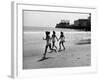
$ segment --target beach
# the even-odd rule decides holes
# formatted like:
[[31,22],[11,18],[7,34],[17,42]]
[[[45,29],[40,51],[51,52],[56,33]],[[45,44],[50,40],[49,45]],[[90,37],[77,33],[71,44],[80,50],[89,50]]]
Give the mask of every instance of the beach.
[[[45,48],[45,40],[43,40],[43,37],[45,37],[45,33],[44,31],[32,32],[26,31],[22,34],[24,35],[23,40],[24,40],[23,47],[23,69],[31,69],[48,68],[53,68],[70,67],[75,67],[90,66],[91,64],[91,43],[90,45],[91,37],[91,33],[89,32],[64,32],[65,38],[66,38],[65,41],[64,46],[65,44],[66,49],[65,51],[57,52],[47,53],[47,59],[46,59],[42,61],[41,62],[41,57],[42,59],[43,55]],[[56,34],[59,39],[60,34],[59,30]],[[56,45],[58,49],[59,47],[59,42],[56,41]],[[50,51],[49,49],[48,52]]]

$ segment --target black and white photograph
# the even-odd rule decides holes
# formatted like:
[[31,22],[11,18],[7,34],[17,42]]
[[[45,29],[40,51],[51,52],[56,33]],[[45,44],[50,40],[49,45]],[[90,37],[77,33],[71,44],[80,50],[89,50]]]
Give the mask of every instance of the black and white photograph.
[[91,17],[92,17],[91,13],[79,12],[56,11],[36,10],[23,10],[22,14],[23,26],[22,25],[23,33],[22,31],[23,39],[23,51],[22,55],[23,59],[23,69],[25,70],[34,69],[53,68],[59,68],[76,67],[80,67],[91,66]]

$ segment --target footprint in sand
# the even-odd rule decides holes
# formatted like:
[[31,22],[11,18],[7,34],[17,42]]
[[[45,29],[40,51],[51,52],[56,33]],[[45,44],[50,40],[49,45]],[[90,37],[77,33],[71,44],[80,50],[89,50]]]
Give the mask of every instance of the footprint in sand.
[[80,59],[80,57],[76,58],[79,59]]

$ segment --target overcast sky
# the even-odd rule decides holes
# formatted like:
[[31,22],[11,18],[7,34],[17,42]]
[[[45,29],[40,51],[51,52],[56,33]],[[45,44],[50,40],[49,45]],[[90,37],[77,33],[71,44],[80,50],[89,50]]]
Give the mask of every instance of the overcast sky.
[[62,20],[70,20],[70,24],[73,24],[74,22],[74,20],[81,19],[87,19],[89,15],[90,14],[86,14],[72,13],[66,13],[52,12],[45,12],[41,11],[43,12],[37,11],[24,11],[24,26],[40,27],[56,27],[54,26]]

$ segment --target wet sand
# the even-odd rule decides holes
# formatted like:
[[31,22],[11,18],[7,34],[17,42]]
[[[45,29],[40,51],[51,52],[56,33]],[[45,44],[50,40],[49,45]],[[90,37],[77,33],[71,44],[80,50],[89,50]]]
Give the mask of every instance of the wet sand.
[[[91,64],[91,45],[89,39],[90,41],[90,38],[91,34],[89,33],[64,33],[66,38],[66,40],[65,44],[66,50],[64,51],[58,52],[47,53],[47,59],[41,61],[41,59],[43,55],[45,46],[45,41],[41,40],[43,39],[41,38],[45,36],[45,33],[37,32],[39,33],[26,33],[28,32],[24,33],[24,47],[23,51],[24,49],[23,56],[24,54],[23,59],[23,69],[31,69],[46,68],[50,68],[71,67],[75,67],[90,66]],[[60,42],[56,42],[57,47],[59,47],[58,44]],[[59,33],[57,33],[57,36],[59,36]],[[49,52],[49,50],[47,51]],[[80,44],[81,43],[83,44]]]

